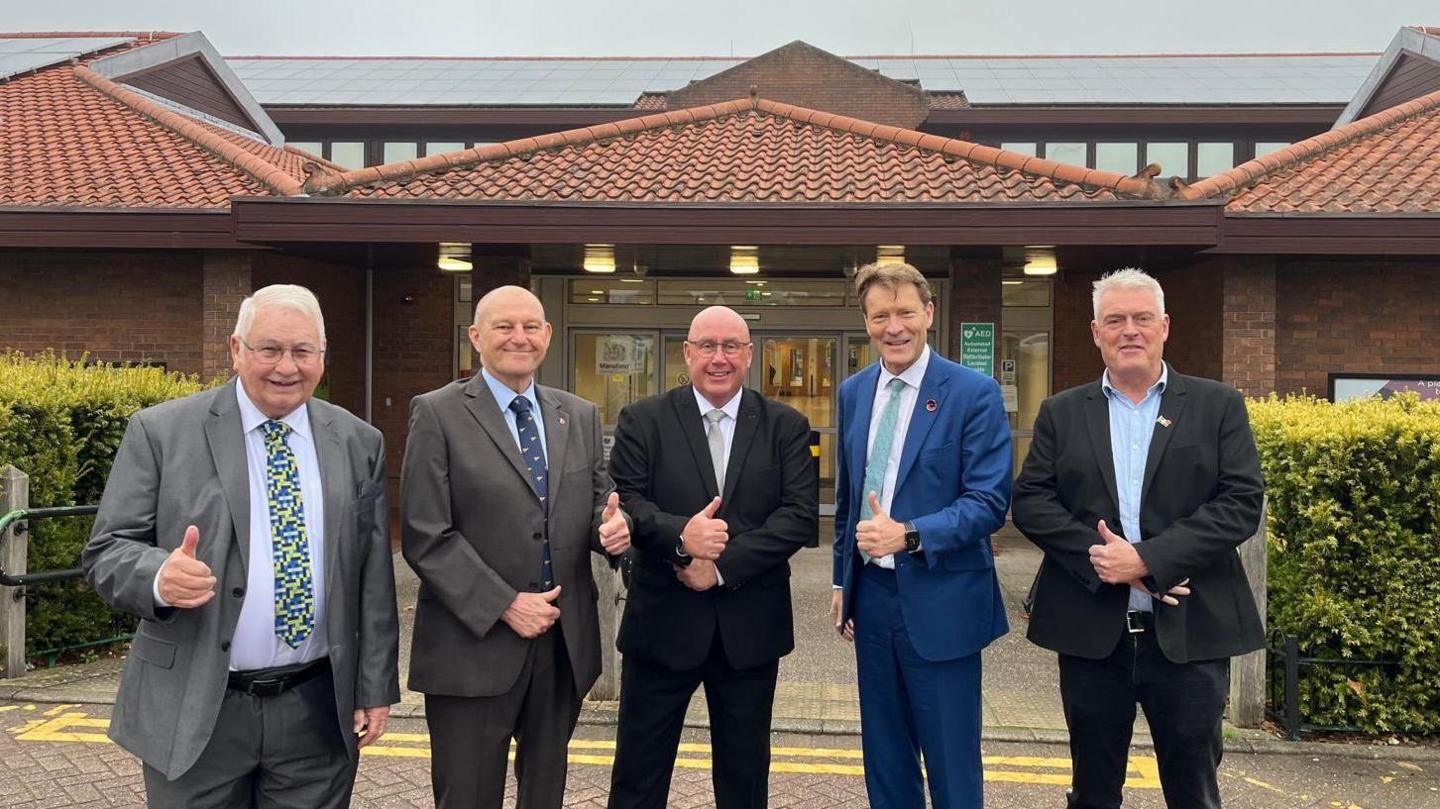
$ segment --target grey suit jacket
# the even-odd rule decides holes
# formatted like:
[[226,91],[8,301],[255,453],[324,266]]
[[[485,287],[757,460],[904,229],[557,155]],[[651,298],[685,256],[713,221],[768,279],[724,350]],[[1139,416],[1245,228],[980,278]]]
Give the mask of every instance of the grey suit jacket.
[[[117,455],[82,562],[88,581],[105,602],[142,618],[124,671],[109,731],[109,737],[173,780],[191,768],[211,737],[226,687],[230,643],[240,615],[248,564],[250,520],[247,463],[234,379],[224,386],[142,410],[131,419]],[[352,722],[354,708],[390,705],[399,699],[397,660],[398,625],[388,525],[382,434],[343,409],[312,399],[308,405],[324,489],[326,627],[335,688],[337,725],[352,757],[357,754]],[[214,599],[197,609],[156,608],[152,588],[157,571],[192,523],[200,529],[197,557],[210,567],[217,580]]]
[[[402,551],[420,578],[408,685],[413,691],[452,696],[494,696],[506,692],[518,678],[529,644],[500,619],[519,591],[540,591],[545,520],[536,491],[501,410],[483,377],[478,374],[413,399],[402,477]],[[595,586],[590,567],[590,552],[603,553],[595,531],[612,485],[604,464],[599,419],[595,405],[570,393],[536,385],[546,440],[550,510],[549,532],[555,581],[562,589],[557,605],[578,694],[585,695],[596,680],[601,666]]]

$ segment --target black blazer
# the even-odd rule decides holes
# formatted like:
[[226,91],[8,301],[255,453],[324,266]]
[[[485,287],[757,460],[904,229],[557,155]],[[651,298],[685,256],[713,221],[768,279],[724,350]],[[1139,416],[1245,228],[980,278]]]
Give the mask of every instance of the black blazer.
[[[1145,539],[1135,547],[1152,573],[1151,587],[1166,590],[1188,577],[1193,592],[1176,607],[1155,605],[1158,644],[1168,659],[1176,663],[1229,657],[1260,648],[1265,633],[1235,548],[1255,533],[1261,514],[1264,484],[1242,394],[1216,381],[1179,374],[1171,367],[1159,409],[1164,422],[1155,425],[1142,484],[1140,526]],[[1124,628],[1129,586],[1102,584],[1091,565],[1087,549],[1100,541],[1096,526],[1100,519],[1122,536],[1109,427],[1108,402],[1098,381],[1062,392],[1042,403],[1035,425],[1033,442],[1015,486],[1012,510],[1015,525],[1046,553],[1036,583],[1028,636],[1037,645],[1065,654],[1099,660],[1113,651]]]
[[693,387],[684,385],[625,407],[619,415],[609,467],[624,509],[633,518],[632,547],[634,561],[628,598],[618,637],[618,647],[625,655],[640,655],[675,671],[701,667],[718,631],[729,663],[743,669],[778,659],[794,648],[788,559],[818,533],[818,479],[809,448],[809,422],[799,412],[747,389],[743,391],[718,516],[728,523],[729,542],[716,564],[725,584],[697,593],[677,580],[672,564],[675,546],[686,523],[719,493]]

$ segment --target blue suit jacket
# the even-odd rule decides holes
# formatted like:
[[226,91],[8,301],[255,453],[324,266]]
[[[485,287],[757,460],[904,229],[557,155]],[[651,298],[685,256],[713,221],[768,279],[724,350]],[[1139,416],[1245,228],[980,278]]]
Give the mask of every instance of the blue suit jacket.
[[[897,521],[912,521],[920,535],[923,554],[895,554],[902,613],[913,645],[922,658],[933,661],[952,660],[975,653],[1009,630],[994,565],[989,536],[1004,524],[1012,487],[1012,453],[1010,429],[996,381],[932,352],[903,446],[890,516]],[[850,378],[840,388],[838,419],[841,445],[837,483],[833,583],[844,588],[842,621],[851,617],[854,578],[861,564],[854,535],[860,512],[868,436],[880,366],[878,361]]]

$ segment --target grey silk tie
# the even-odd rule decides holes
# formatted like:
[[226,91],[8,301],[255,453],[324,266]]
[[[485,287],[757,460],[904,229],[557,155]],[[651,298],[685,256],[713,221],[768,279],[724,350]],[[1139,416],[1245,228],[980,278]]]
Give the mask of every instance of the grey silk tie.
[[723,492],[726,464],[724,435],[720,423],[726,416],[723,410],[713,408],[704,415],[708,422],[707,433],[707,442],[717,485],[717,492]]

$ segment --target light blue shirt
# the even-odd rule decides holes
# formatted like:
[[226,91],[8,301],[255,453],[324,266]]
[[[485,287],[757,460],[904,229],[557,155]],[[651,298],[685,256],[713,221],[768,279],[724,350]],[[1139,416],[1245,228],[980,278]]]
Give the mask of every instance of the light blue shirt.
[[[1125,537],[1132,545],[1142,540],[1140,525],[1140,511],[1143,482],[1150,444],[1160,413],[1161,400],[1168,378],[1168,365],[1162,364],[1162,372],[1158,381],[1147,390],[1145,398],[1138,404],[1111,385],[1108,370],[1102,375],[1102,388],[1108,400],[1109,424],[1120,519]],[[1129,608],[1133,610],[1153,611],[1152,597],[1133,588],[1129,595]]]
[[[245,595],[230,652],[230,669],[242,671],[299,664],[328,655],[326,619],[324,557],[324,494],[315,441],[312,434],[307,405],[302,405],[280,420],[291,428],[286,440],[297,462],[315,597],[315,629],[298,648],[292,649],[275,635],[275,613],[273,545],[266,472],[267,454],[261,425],[269,420],[250,400],[238,379],[235,385],[246,450],[249,483],[250,517],[249,557]],[[216,598],[227,597],[228,593],[217,593]]]
[[[891,511],[898,480],[899,467],[910,423],[931,355],[931,349],[927,343],[918,359],[898,375],[891,373],[881,361],[872,408],[872,412],[867,441],[866,464],[868,469],[870,454],[877,436],[880,420],[879,415],[889,401],[888,388],[892,379],[899,379],[905,384],[899,394],[899,409],[883,480],[883,490],[879,493],[882,510],[888,515]],[[885,569],[894,569],[895,561],[893,553],[872,559],[871,563]],[[862,499],[868,497],[868,493],[861,492]]]
[[546,457],[548,466],[548,451],[546,447],[546,438],[543,415],[536,397],[533,379],[523,393],[517,393],[511,388],[497,379],[483,368],[481,373],[506,420],[507,425],[519,449],[520,445],[518,430],[517,414],[510,407],[512,400],[524,396],[529,402],[539,436],[542,453]]

